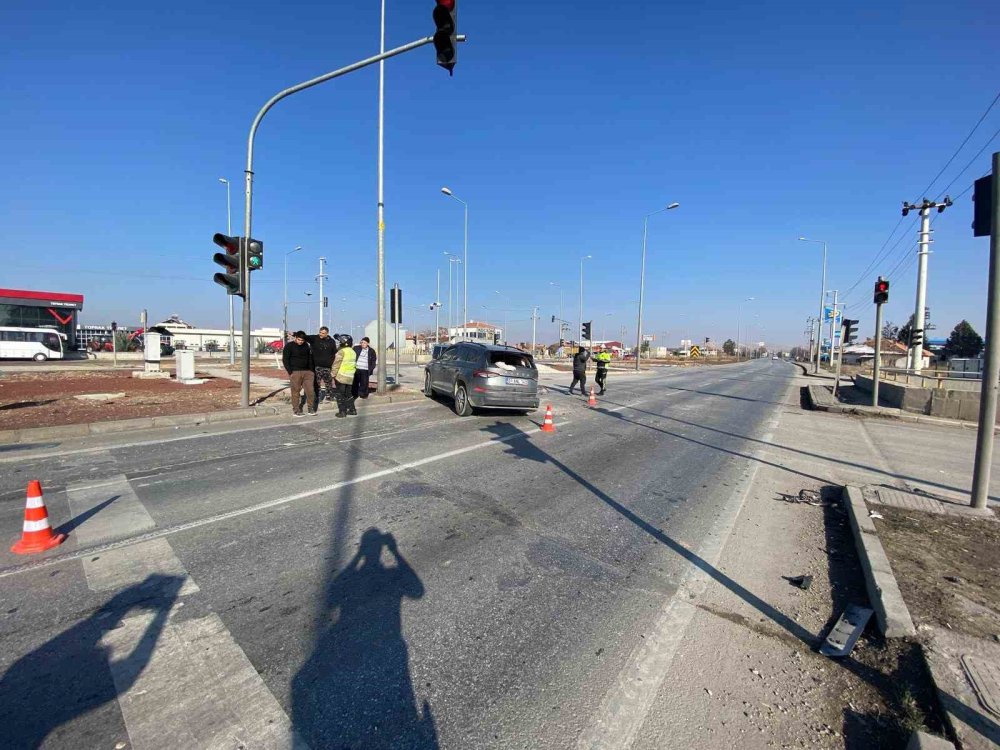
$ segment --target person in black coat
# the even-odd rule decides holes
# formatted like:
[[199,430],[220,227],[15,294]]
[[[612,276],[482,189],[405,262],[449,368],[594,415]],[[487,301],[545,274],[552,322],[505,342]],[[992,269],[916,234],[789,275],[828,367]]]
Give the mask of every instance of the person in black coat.
[[370,387],[369,383],[370,377],[374,374],[377,362],[377,353],[370,345],[369,337],[364,337],[354,349],[357,356],[356,368],[352,390],[353,398],[368,399]]
[[572,394],[575,387],[579,381],[581,395],[586,395],[585,389],[586,387],[586,366],[589,359],[589,353],[587,349],[581,348],[577,354],[573,357],[573,379],[568,393]]
[[335,389],[331,367],[335,358],[338,347],[337,340],[329,335],[329,329],[322,325],[317,336],[308,336],[307,341],[311,347],[315,372],[315,386],[317,398],[317,404],[322,400],[324,387],[326,392],[326,397],[331,403],[335,402]]
[[305,391],[307,408],[310,414],[316,414],[316,395],[314,387],[315,372],[311,348],[306,339],[306,334],[302,331],[297,331],[292,341],[286,343],[283,348],[283,364],[289,376],[293,415],[303,417],[300,392]]

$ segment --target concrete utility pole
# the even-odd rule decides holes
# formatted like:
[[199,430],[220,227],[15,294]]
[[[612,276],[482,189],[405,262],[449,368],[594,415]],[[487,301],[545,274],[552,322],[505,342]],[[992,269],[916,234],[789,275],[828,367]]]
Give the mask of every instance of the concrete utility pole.
[[833,301],[831,310],[830,329],[829,327],[831,343],[830,345],[829,366],[833,368],[836,343],[835,333],[838,315],[838,290],[831,290],[827,293],[833,295]]
[[326,305],[326,299],[324,295],[324,279],[329,277],[324,273],[325,257],[319,257],[319,264],[320,268],[319,273],[316,277],[319,283],[319,319],[318,329],[324,326],[324,309]]
[[911,329],[909,363],[912,370],[918,373],[922,370],[922,353],[925,343],[925,316],[927,277],[927,262],[931,240],[930,217],[930,210],[936,208],[939,214],[953,203],[947,195],[942,203],[933,202],[925,198],[919,206],[904,202],[902,212],[904,218],[912,210],[919,210],[921,219],[918,248],[918,272],[914,319]]
[[986,333],[986,345],[982,378],[979,419],[971,498],[972,507],[985,510],[987,506],[999,390],[1000,386],[1000,334],[1000,178],[1000,151],[992,156],[992,194],[990,204],[990,250]]
[[583,335],[582,326],[583,310],[584,288],[584,261],[591,258],[591,255],[581,256],[580,263],[580,293],[578,317],[578,351],[582,350],[583,346]]
[[538,307],[534,306],[532,310],[532,354],[534,357],[536,346],[536,327],[538,316]]
[[435,312],[435,345],[440,343],[439,337],[440,327],[440,316],[439,312],[441,304],[440,301],[440,269],[437,269],[437,286],[434,306]]

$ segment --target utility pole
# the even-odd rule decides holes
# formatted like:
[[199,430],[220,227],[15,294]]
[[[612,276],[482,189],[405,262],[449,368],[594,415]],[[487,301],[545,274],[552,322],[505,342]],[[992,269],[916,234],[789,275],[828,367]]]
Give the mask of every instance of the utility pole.
[[441,305],[440,302],[440,269],[437,269],[437,288],[434,307],[435,311],[435,344],[439,344],[440,320],[439,310]]
[[[386,347],[385,306],[385,257],[384,242],[385,234],[384,209],[384,58],[379,63],[377,158],[377,268],[376,289],[377,307],[376,317],[377,335],[377,357],[379,362],[385,362]],[[385,34],[386,0],[381,1],[380,38],[380,55],[385,55]],[[386,395],[385,374],[385,369],[380,367],[377,371],[376,390],[378,395]],[[395,382],[398,388],[398,364]],[[398,335],[397,337],[396,351],[398,363]]]
[[874,301],[876,305],[876,313],[875,356],[873,366],[872,406],[878,406],[881,359],[882,327],[882,309],[884,302],[888,300],[888,281],[879,275],[875,288]]
[[538,317],[538,307],[534,306],[532,310],[532,356],[536,355],[535,354],[536,346],[536,325]]
[[399,329],[402,316],[402,307],[400,303],[401,299],[399,295],[399,287],[398,283],[393,286],[393,297],[397,300],[396,312],[394,318],[395,327],[394,344],[394,382],[397,388],[399,384]]
[[830,346],[829,364],[832,370],[836,345],[835,328],[838,315],[838,290],[831,290],[827,293],[833,295],[833,301],[831,311],[830,327],[829,328],[831,341]]
[[[988,204],[990,251],[986,332],[986,345],[982,378],[979,419],[971,498],[972,507],[986,511],[987,507],[998,399],[998,388],[1000,384],[1000,312],[1000,178],[1000,151],[992,155],[992,175],[989,181],[980,180],[976,188],[978,193],[989,185],[991,189],[988,196],[976,195],[977,210],[981,201]],[[974,234],[979,235],[979,227]]]
[[930,218],[930,209],[936,209],[940,213],[953,204],[947,195],[942,203],[933,202],[925,198],[919,206],[903,202],[902,216],[907,216],[910,210],[919,210],[921,220],[919,233],[918,254],[918,272],[914,320],[911,330],[910,343],[910,369],[918,373],[922,370],[922,354],[924,345],[926,292],[927,282],[927,264],[931,239]]
[[320,268],[318,276],[316,277],[319,283],[319,322],[318,329],[324,326],[324,308],[326,305],[326,299],[324,295],[324,279],[329,277],[324,273],[325,257],[320,257],[319,262]]

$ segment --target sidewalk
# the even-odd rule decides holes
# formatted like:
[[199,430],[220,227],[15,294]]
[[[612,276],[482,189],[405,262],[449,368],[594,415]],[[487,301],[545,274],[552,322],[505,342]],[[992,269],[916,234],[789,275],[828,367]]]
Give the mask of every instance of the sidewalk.
[[[771,437],[753,436],[758,470],[717,567],[717,573],[689,592],[688,605],[695,611],[640,733],[636,748],[805,747],[839,748],[904,747],[912,731],[924,727],[941,734],[943,723],[918,642],[884,639],[878,634],[874,618],[849,657],[834,661],[815,651],[848,603],[870,606],[851,531],[839,500],[841,485],[881,485],[906,490],[920,490],[967,503],[975,432],[956,428],[854,418],[804,410],[800,406],[801,388],[817,381],[812,377],[796,376]],[[805,591],[786,580],[801,575],[813,575],[811,587]],[[999,495],[1000,467],[994,470],[993,496]],[[719,444],[722,436],[706,431],[704,441]]]

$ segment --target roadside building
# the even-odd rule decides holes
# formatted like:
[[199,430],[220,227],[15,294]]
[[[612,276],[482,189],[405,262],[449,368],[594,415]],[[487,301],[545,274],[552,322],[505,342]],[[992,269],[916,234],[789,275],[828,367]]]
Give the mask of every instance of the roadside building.
[[0,288],[0,326],[36,328],[50,328],[65,334],[67,338],[67,349],[73,350],[78,348],[77,338],[78,316],[83,307],[84,297],[78,294],[55,292],[8,289]]
[[451,339],[479,341],[488,343],[492,343],[495,337],[503,342],[504,330],[500,327],[494,326],[488,323],[474,320],[467,322],[461,326],[449,328],[449,335]]

